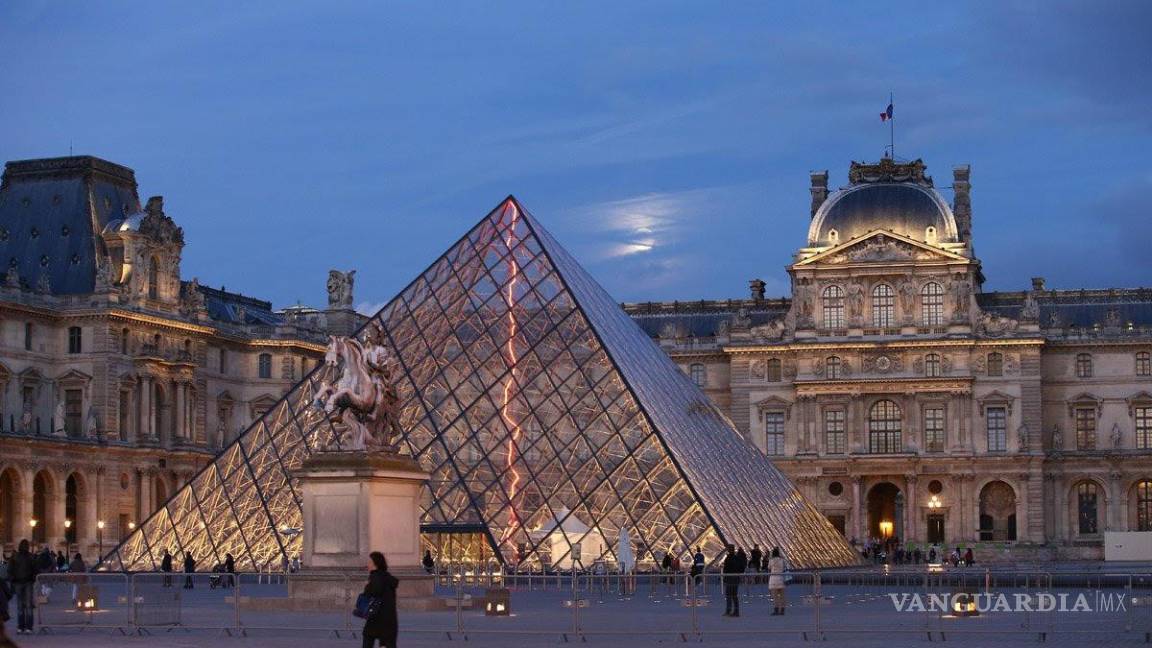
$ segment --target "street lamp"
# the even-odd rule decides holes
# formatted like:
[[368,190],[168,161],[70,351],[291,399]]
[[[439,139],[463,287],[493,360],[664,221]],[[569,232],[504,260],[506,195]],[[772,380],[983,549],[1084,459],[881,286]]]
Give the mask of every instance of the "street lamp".
[[136,523],[130,521],[128,524],[128,529],[130,530],[134,530],[136,527]]
[[98,520],[97,525],[98,545],[99,547],[98,552],[99,554],[98,559],[103,559],[102,542],[102,533],[106,523],[102,520]]
[[942,502],[937,495],[932,495],[928,503],[928,507],[933,510],[938,509],[942,506]]
[[879,528],[884,539],[889,539],[892,535],[894,526],[893,522],[885,520],[879,523]]

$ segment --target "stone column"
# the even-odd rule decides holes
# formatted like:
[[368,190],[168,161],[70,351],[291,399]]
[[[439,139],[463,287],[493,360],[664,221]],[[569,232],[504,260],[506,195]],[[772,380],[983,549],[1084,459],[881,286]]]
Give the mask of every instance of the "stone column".
[[67,477],[65,473],[61,478],[62,473],[56,472],[53,476],[55,480],[52,496],[47,506],[51,509],[50,524],[46,529],[46,540],[54,546],[61,544],[65,541],[65,532],[64,521],[66,517],[66,483]]
[[21,466],[21,492],[19,498],[17,518],[13,530],[15,540],[26,538],[31,539],[32,534],[28,522],[33,516],[34,509],[33,501],[35,470],[31,465]]
[[859,476],[852,476],[852,502],[853,532],[854,537],[859,541],[863,541],[862,532],[861,507],[861,484],[862,478]]
[[919,516],[920,508],[916,492],[917,476],[914,474],[909,474],[905,476],[907,494],[905,500],[905,543],[918,541],[920,536],[919,531]]
[[956,478],[959,493],[957,510],[959,521],[958,537],[963,540],[970,539],[968,519],[969,521],[968,500],[968,475],[957,475]]
[[1016,537],[1017,541],[1033,541],[1031,530],[1031,523],[1029,511],[1029,485],[1030,475],[1027,473],[1020,473],[1017,478],[1016,497]]
[[1121,482],[1122,474],[1118,471],[1112,471],[1109,476],[1110,480],[1108,499],[1108,518],[1104,530],[1119,531],[1125,530],[1126,526],[1122,518],[1125,507],[1126,499],[1122,493]]
[[140,439],[146,441],[150,441],[156,438],[156,432],[154,429],[155,418],[152,411],[154,390],[154,381],[153,376],[142,376],[140,383],[139,416],[140,424],[138,428]]
[[96,544],[96,527],[99,516],[99,509],[101,505],[100,486],[101,477],[96,469],[91,469],[83,472],[85,483],[84,501],[81,505],[80,515],[82,519],[79,523],[81,533],[77,533],[77,542],[79,546],[79,551],[84,554],[86,562],[91,562],[92,555],[90,548]]

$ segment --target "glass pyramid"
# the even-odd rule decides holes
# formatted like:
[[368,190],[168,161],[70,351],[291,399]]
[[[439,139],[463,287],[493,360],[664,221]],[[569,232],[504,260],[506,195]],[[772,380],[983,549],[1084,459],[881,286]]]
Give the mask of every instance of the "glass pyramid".
[[[507,563],[570,564],[573,552],[584,566],[599,558],[614,561],[621,529],[626,530],[640,559],[701,546],[709,557],[719,555],[724,544],[780,546],[795,568],[853,565],[858,557],[837,531],[733,425],[514,198],[507,198],[375,315],[401,368],[398,388],[405,437],[400,444],[432,474],[422,522],[426,531],[481,530],[494,553]],[[334,369],[322,364],[106,557],[109,569],[156,570],[164,551],[191,551],[203,565],[232,554],[241,570],[281,564],[301,551],[301,505],[292,472],[312,450],[339,436],[313,403],[316,388]],[[580,528],[579,534],[549,530]]]

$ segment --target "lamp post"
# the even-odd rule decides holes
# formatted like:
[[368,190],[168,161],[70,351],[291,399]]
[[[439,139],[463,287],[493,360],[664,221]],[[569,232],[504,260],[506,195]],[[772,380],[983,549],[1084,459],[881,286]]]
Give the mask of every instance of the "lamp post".
[[71,547],[73,539],[71,530],[72,530],[72,519],[65,519],[64,522],[65,532],[65,536],[66,552],[70,557],[71,553]]
[[38,520],[34,518],[30,518],[28,522],[31,532],[33,542],[36,542],[36,527],[38,523]]
[[98,520],[97,523],[98,549],[98,560],[103,559],[102,540],[102,534],[105,524],[104,520]]

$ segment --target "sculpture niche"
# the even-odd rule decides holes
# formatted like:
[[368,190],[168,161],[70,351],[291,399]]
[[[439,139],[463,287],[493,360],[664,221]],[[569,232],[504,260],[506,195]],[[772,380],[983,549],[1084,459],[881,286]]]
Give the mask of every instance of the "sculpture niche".
[[322,382],[317,389],[314,405],[322,411],[338,432],[322,451],[373,451],[396,452],[401,432],[399,421],[399,400],[395,386],[395,359],[383,345],[384,333],[379,323],[374,321],[368,327],[362,342],[354,338],[331,336],[325,356],[325,364],[340,372],[332,383]]

